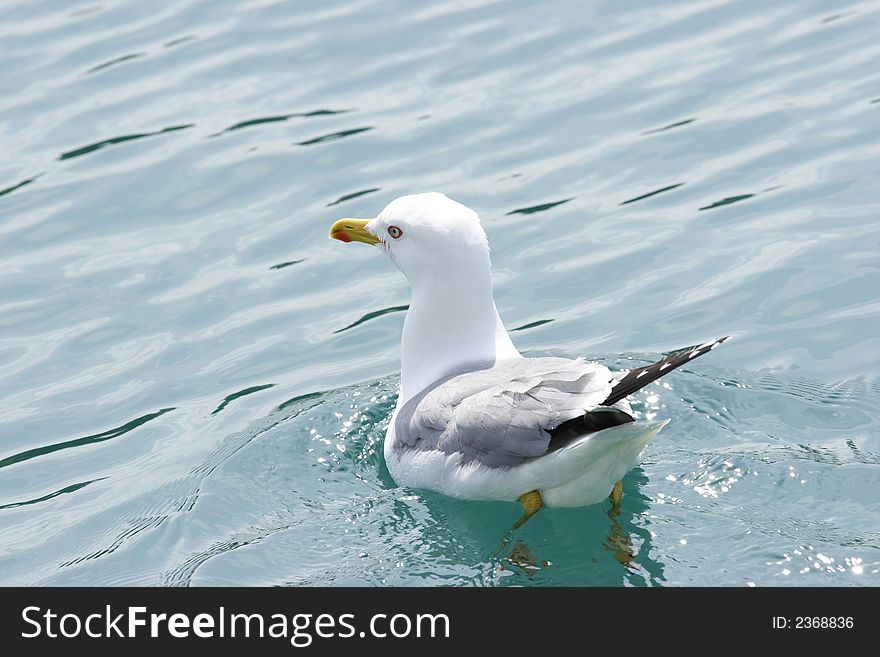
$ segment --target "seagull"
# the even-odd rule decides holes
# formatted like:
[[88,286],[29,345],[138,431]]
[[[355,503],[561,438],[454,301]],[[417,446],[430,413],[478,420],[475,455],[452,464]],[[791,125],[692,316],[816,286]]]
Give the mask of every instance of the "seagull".
[[636,421],[626,398],[674,369],[719,346],[727,337],[672,352],[656,363],[633,370],[613,372],[601,363],[556,357],[523,357],[513,344],[494,303],[488,239],[476,212],[438,192],[407,195],[393,200],[373,219],[341,218],[330,227],[330,237],[339,241],[367,243],[382,250],[410,282],[411,300],[402,329],[400,392],[384,440],[383,452],[390,474],[399,485],[436,491],[463,500],[520,502],[523,514],[511,529],[518,528],[543,507],[581,507],[611,499],[613,509],[619,509],[624,474],[636,465],[645,446],[670,420]]

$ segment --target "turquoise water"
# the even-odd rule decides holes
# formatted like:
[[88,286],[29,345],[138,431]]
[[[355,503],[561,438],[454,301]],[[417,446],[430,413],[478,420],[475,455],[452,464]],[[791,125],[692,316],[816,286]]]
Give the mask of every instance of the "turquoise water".
[[[603,2],[249,2],[6,2],[0,6],[4,66],[0,72],[0,520],[0,584],[144,585],[880,585],[880,159],[880,2]],[[409,294],[404,280],[376,250],[327,240],[328,226],[340,216],[372,216],[397,195],[439,189],[479,211],[492,243],[498,306],[520,349],[530,355],[589,356],[620,368],[650,362],[666,351],[730,333],[733,340],[636,396],[636,409],[672,419],[625,481],[622,513],[610,518],[607,506],[541,512],[495,557],[500,538],[520,512],[514,505],[464,502],[394,486],[382,462],[381,441],[398,383],[398,339]]]

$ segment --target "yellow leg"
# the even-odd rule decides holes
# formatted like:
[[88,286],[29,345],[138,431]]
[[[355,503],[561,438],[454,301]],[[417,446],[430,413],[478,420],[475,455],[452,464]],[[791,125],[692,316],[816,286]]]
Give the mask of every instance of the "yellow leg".
[[618,481],[614,486],[609,496],[609,498],[611,501],[614,509],[619,509],[622,497],[623,490],[622,489],[622,481]]
[[523,516],[512,526],[511,531],[519,528],[531,517],[541,509],[543,505],[543,501],[538,490],[534,490],[521,496],[519,500],[523,508]]
[[522,526],[525,522],[542,508],[543,504],[542,498],[538,490],[534,490],[522,495],[519,500],[523,508],[523,514],[510,528],[501,539],[500,545],[490,559],[495,559],[509,545],[512,539],[513,532]]

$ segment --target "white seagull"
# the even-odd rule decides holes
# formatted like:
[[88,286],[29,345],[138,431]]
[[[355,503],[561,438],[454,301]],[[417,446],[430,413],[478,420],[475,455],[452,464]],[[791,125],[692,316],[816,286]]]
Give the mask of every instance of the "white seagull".
[[515,349],[494,304],[488,240],[476,212],[438,192],[397,197],[374,219],[341,219],[332,225],[329,237],[346,242],[356,241],[378,246],[410,281],[412,295],[402,332],[400,394],[384,440],[384,456],[392,477],[400,485],[437,491],[460,499],[520,502],[524,509],[515,529],[542,507],[574,507],[595,504],[610,496],[615,509],[619,505],[624,474],[636,465],[643,449],[668,421],[634,421],[626,397],[675,368],[718,346],[725,338],[680,350],[649,366],[615,373],[600,363],[554,357],[525,358]]

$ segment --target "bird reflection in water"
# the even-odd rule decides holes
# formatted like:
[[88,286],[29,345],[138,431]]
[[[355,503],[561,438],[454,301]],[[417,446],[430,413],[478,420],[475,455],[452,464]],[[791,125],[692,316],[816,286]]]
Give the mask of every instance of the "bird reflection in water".
[[509,569],[520,572],[531,578],[538,571],[550,567],[551,563],[545,560],[539,560],[532,552],[525,542],[516,542],[513,546],[509,554],[500,561],[497,565],[497,570],[502,571]]
[[[595,584],[611,585],[615,582],[612,573],[599,567],[602,562],[601,552],[608,553],[623,569],[624,578],[634,585],[657,585],[665,580],[663,564],[652,556],[653,546],[652,535],[646,526],[650,521],[644,514],[649,508],[650,498],[641,493],[641,487],[647,483],[647,478],[641,468],[636,467],[624,480],[625,490],[622,506],[616,507],[608,502],[610,507],[605,514],[610,522],[603,531],[598,520],[604,516],[598,514],[589,519],[585,519],[589,526],[582,528],[586,533],[577,532],[573,535],[568,535],[565,540],[582,541],[587,549],[593,548],[592,562],[597,567]],[[509,532],[502,540],[502,545],[492,559],[497,561],[495,568],[497,574],[524,573],[531,581],[540,581],[534,577],[541,571],[553,568],[555,563],[542,557],[547,555],[536,554],[523,540],[513,541]],[[564,564],[558,564],[558,568],[565,569]],[[600,548],[599,555],[593,550]]]
[[620,507],[613,507],[608,511],[608,515],[612,523],[609,534],[603,545],[604,548],[612,553],[615,560],[623,566],[630,569],[635,569],[639,568],[635,552],[633,548],[630,534],[622,528],[617,518],[620,514]]
[[[613,558],[625,568],[635,570],[639,569],[640,565],[636,559],[636,553],[633,547],[631,535],[621,525],[616,519],[620,514],[620,508],[612,507],[607,514],[611,520],[610,530],[602,545],[604,549],[612,553]],[[551,562],[537,557],[525,542],[517,541],[513,545],[509,553],[498,562],[496,569],[500,571],[509,570],[522,573],[532,578],[536,572],[553,566]],[[502,540],[501,548],[492,557],[496,558],[510,543],[512,538],[509,532]]]

